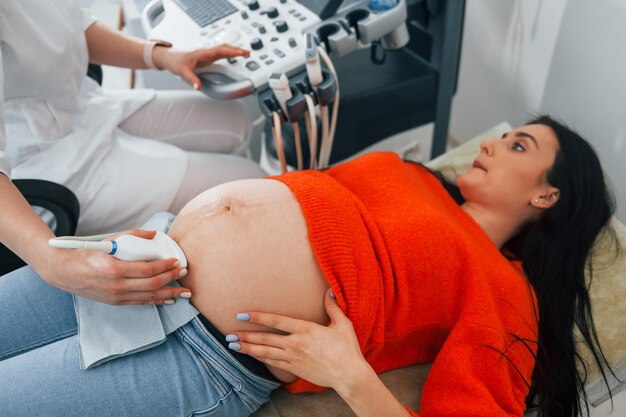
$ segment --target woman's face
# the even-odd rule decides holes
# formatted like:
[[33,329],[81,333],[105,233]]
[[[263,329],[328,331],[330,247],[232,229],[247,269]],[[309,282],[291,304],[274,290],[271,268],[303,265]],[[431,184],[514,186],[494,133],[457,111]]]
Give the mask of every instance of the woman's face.
[[501,138],[485,140],[481,144],[481,152],[475,160],[472,168],[458,179],[457,183],[467,203],[478,203],[491,209],[506,210],[512,214],[526,207],[547,208],[554,204],[558,198],[558,190],[547,183],[547,173],[553,164],[559,147],[557,138],[550,127],[543,125],[526,125],[504,134]]

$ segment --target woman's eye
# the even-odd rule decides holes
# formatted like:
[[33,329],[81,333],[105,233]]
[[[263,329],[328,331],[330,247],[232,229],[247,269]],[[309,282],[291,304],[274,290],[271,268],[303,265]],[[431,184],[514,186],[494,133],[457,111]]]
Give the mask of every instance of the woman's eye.
[[515,142],[512,144],[512,148],[513,150],[522,152],[526,150],[524,146],[519,142]]

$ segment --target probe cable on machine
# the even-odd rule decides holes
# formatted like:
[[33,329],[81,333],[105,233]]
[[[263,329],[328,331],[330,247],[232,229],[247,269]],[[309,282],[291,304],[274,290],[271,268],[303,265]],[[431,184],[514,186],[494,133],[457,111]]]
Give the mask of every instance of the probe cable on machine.
[[297,169],[302,171],[303,167],[303,159],[302,152],[301,139],[298,120],[292,122],[292,126],[294,134],[294,138],[296,150],[297,162]]
[[[289,80],[285,74],[272,73],[269,78],[268,83],[273,92],[275,97],[286,120],[290,120],[290,119],[286,102],[293,97],[289,84]],[[273,134],[276,151],[280,161],[281,170],[283,174],[287,172],[287,166],[282,139],[282,119],[277,111],[272,111],[273,123]]]
[[309,139],[310,157],[310,169],[317,169],[317,123],[315,109],[315,105],[312,98],[307,94],[304,95],[307,106],[307,111],[305,115],[305,119],[307,134]]
[[[328,133],[328,103],[321,100],[318,87],[323,81],[322,67],[320,61],[317,43],[313,34],[309,33],[304,35],[305,39],[305,63],[308,79],[313,93],[317,98],[321,114],[322,128],[322,135],[320,151],[321,156],[327,143]],[[307,130],[309,137],[309,143],[311,147],[311,168],[314,169],[316,165],[323,169],[322,161],[317,159],[317,131],[313,140],[311,131]],[[316,122],[313,122],[309,117],[307,120],[307,127],[313,124],[317,126]],[[311,113],[310,107],[307,100],[307,105],[309,109],[309,113]]]
[[[323,47],[318,46],[318,51],[324,62],[335,79],[336,89],[334,100],[333,111],[329,129],[327,136],[322,143],[322,148],[320,154],[320,168],[324,168],[328,166],[333,145],[337,122],[338,115],[340,94],[338,77],[334,65]],[[322,113],[322,124],[324,125],[324,114],[323,108]],[[326,106],[326,115],[328,115],[328,110]]]
[[280,160],[281,170],[283,174],[287,172],[287,167],[286,160],[283,148],[282,137],[282,131],[281,118],[277,111],[272,111],[273,121],[273,134],[276,151]]
[[318,165],[320,169],[326,168],[328,166],[328,162],[325,155],[330,153],[328,149],[329,143],[329,114],[328,105],[320,105],[321,123],[322,136],[321,143],[319,159]]

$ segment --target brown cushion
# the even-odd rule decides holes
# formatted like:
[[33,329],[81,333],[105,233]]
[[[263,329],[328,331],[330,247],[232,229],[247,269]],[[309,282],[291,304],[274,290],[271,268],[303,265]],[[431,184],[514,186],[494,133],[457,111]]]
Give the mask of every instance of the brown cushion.
[[[355,416],[351,409],[335,391],[330,390],[320,393],[313,393],[291,394],[281,388],[273,393],[271,400],[251,416],[256,417],[342,417]],[[419,408],[420,395],[423,385],[431,365],[418,365],[394,370],[380,374],[382,381],[390,390],[404,405],[414,409]]]

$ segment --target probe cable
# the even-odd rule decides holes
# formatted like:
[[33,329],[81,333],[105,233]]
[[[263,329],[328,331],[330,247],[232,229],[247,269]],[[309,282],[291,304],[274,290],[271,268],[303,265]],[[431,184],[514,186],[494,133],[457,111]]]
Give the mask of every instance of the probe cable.
[[293,123],[292,121],[292,126],[294,134],[294,138],[296,150],[297,160],[297,169],[302,171],[303,167],[303,160],[301,143],[301,139],[298,121],[294,121]]
[[321,123],[322,135],[320,151],[319,160],[319,168],[322,169],[327,167],[328,162],[326,156],[327,153],[330,153],[328,149],[329,143],[329,112],[328,105],[320,105],[321,117]]
[[317,169],[317,124],[315,110],[315,105],[311,97],[307,94],[304,95],[307,105],[307,111],[305,117],[306,126],[307,134],[309,139],[310,155],[310,169]]
[[281,171],[283,174],[287,172],[287,167],[286,160],[283,148],[282,137],[282,132],[281,119],[279,113],[273,110],[272,114],[274,123],[273,126],[273,134],[275,147],[279,158],[281,167]]
[[324,155],[321,155],[322,161],[322,167],[328,166],[333,145],[337,122],[340,96],[339,81],[334,65],[326,52],[321,46],[318,46],[318,51],[324,62],[334,77],[337,87],[334,100],[333,110],[329,134],[327,139],[328,143],[325,150]]

